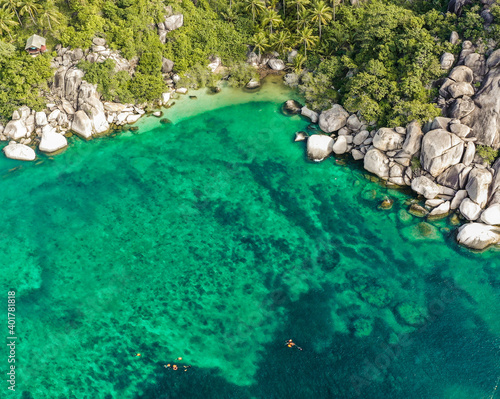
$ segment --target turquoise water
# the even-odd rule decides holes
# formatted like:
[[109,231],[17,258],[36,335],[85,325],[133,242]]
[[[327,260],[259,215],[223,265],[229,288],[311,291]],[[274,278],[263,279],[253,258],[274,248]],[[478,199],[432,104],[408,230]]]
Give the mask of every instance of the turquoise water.
[[[72,138],[69,150],[52,158],[42,157],[36,165],[1,159],[2,184],[1,287],[17,290],[17,389],[7,397],[32,398],[416,398],[500,398],[495,388],[500,376],[500,286],[498,250],[475,254],[454,244],[455,227],[445,220],[428,224],[406,213],[409,195],[369,182],[358,165],[333,158],[317,165],[306,161],[303,143],[292,143],[294,131],[306,129],[308,122],[298,116],[284,117],[279,110],[281,102],[293,95],[284,88],[269,84],[257,95],[228,90],[215,96],[199,95],[197,100],[183,99],[164,114],[174,123],[161,126],[153,116],[139,122],[140,130],[86,142]],[[395,200],[391,211],[377,208],[385,196]],[[283,345],[291,338],[303,351]],[[177,372],[164,365],[179,364]]]

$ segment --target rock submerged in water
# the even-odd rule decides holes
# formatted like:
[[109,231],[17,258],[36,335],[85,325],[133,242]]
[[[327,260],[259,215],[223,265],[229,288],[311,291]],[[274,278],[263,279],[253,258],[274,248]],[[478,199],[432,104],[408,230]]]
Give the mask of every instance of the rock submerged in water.
[[316,162],[320,162],[326,158],[332,153],[332,149],[334,140],[330,136],[317,134],[309,137],[307,141],[307,154],[309,159]]
[[31,148],[23,144],[15,143],[11,143],[3,148],[4,153],[7,158],[26,161],[33,161],[36,157],[35,151]]
[[298,102],[294,100],[288,100],[282,104],[282,110],[285,115],[294,115],[299,114],[301,113],[302,105]]
[[246,85],[245,87],[248,89],[255,89],[260,87],[261,85],[260,81],[256,79],[252,78]]
[[388,210],[390,210],[392,207],[394,202],[392,199],[386,198],[381,202],[380,206],[379,204],[379,209]]
[[295,133],[295,137],[294,141],[297,142],[301,141],[305,141],[307,138],[308,137],[306,132],[302,131],[300,131]]

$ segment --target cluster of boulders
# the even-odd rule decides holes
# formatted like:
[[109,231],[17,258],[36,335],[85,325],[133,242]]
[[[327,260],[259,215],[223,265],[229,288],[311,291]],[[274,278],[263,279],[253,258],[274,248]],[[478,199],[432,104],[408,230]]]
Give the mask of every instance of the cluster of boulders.
[[[296,140],[307,140],[307,154],[312,161],[321,161],[333,153],[338,155],[349,153],[357,160],[363,160],[365,169],[376,175],[388,185],[409,186],[425,199],[424,207],[414,203],[409,211],[413,214],[434,219],[443,218],[454,212],[469,223],[460,228],[457,238],[460,243],[468,247],[481,250],[493,244],[500,244],[500,158],[491,166],[476,151],[477,144],[490,146],[497,150],[500,146],[500,49],[490,55],[487,61],[477,53],[464,54],[460,57],[464,64],[454,67],[441,87],[440,92],[445,117],[438,117],[423,126],[414,121],[405,127],[374,129],[375,122],[368,123],[358,114],[350,114],[339,103],[319,114],[305,107],[297,107],[296,102],[288,101],[284,108],[295,109],[314,123],[318,123],[321,130],[326,134],[314,134],[307,138],[304,132],[297,133]],[[476,82],[483,82],[478,90],[472,85]],[[467,44],[463,50],[470,49]]]
[[164,20],[157,24],[158,34],[161,42],[165,44],[166,43],[166,39],[168,32],[172,31],[179,28],[183,26],[184,21],[183,14],[173,14],[172,6],[166,6],[165,11]]
[[[103,62],[108,59],[112,59],[115,63],[115,71],[126,71],[132,75],[138,60],[127,61],[119,53],[108,48],[104,38],[94,38],[92,48],[87,50],[66,48],[56,45],[57,56],[52,60],[52,67],[56,69],[50,91],[46,96],[49,101],[45,110],[37,112],[24,106],[14,112],[11,119],[4,127],[0,125],[0,140],[10,142],[4,149],[5,155],[10,158],[30,161],[36,158],[35,148],[44,153],[55,153],[68,145],[66,137],[74,133],[85,139],[108,132],[116,126],[135,123],[145,112],[142,106],[101,101],[101,96],[97,91],[96,85],[90,84],[84,80],[85,72],[77,68],[77,64],[83,60],[91,62]],[[170,99],[171,91],[163,94],[161,103],[166,104]],[[171,68],[171,61],[164,59],[164,69]]]

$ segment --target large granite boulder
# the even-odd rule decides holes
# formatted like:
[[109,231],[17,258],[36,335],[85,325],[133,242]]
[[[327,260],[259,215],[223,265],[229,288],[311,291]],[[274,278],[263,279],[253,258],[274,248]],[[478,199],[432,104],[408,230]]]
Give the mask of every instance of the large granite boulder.
[[461,161],[464,149],[464,142],[457,136],[443,129],[438,129],[427,132],[422,139],[421,156],[421,163],[423,168],[435,177],[451,166],[460,162]]
[[500,225],[500,204],[497,203],[490,206],[486,209],[485,209],[481,215],[481,221],[485,223],[485,224],[494,225]]
[[402,148],[404,140],[404,136],[397,133],[394,129],[386,128],[382,128],[378,130],[373,138],[373,146],[378,149],[382,151],[389,151],[398,150]]
[[453,80],[456,82],[461,82],[472,83],[474,78],[474,76],[473,72],[469,67],[462,65],[454,68],[453,69],[450,73],[448,77],[448,78]]
[[450,84],[447,88],[448,91],[451,97],[456,98],[462,97],[465,96],[473,96],[474,94],[474,89],[470,83],[462,82],[458,82],[456,83]]
[[79,91],[79,89],[83,79],[84,73],[82,70],[75,68],[70,68],[66,73],[64,79],[64,97],[72,104],[75,109],[76,107]]
[[57,151],[67,146],[67,140],[65,136],[56,132],[54,128],[47,124],[42,131],[42,135],[41,140],[39,146],[39,150],[43,152],[50,153]]
[[443,53],[440,59],[440,65],[441,69],[446,70],[450,69],[452,67],[455,60],[455,58],[453,54],[446,52],[444,53]]
[[15,143],[11,143],[3,148],[4,153],[7,158],[26,161],[33,161],[36,157],[35,151],[31,148],[23,144]]
[[465,186],[465,181],[462,177],[462,172],[466,167],[463,163],[459,163],[448,168],[436,178],[436,182],[442,185],[450,188],[454,190],[458,190]]
[[476,108],[474,101],[468,96],[465,95],[460,98],[456,99],[447,110],[446,113],[449,117],[458,119],[462,119],[470,115]]
[[389,177],[389,170],[390,172],[389,164],[389,160],[387,156],[381,151],[375,148],[373,148],[366,152],[364,159],[364,168],[368,171],[374,174],[383,179],[387,180]]
[[318,121],[319,116],[318,113],[304,106],[301,110],[301,115],[308,117],[311,121],[313,123],[317,123]]
[[459,208],[460,212],[466,219],[470,221],[474,221],[478,219],[481,213],[481,207],[469,198],[465,198],[460,204]]
[[482,250],[488,247],[488,246],[500,243],[500,228],[479,223],[470,223],[460,226],[457,238],[458,243],[472,249]]
[[439,186],[426,176],[419,176],[412,180],[411,185],[412,190],[423,196],[427,199],[434,199],[440,192]]
[[477,138],[476,144],[487,145],[496,149],[500,148],[500,49],[492,53],[487,60],[487,65],[490,69],[488,74],[485,77],[481,88],[473,99],[477,105],[474,110],[468,117],[468,124],[472,129],[472,136]]
[[412,156],[419,151],[421,147],[421,143],[423,135],[419,122],[413,121],[407,126],[406,131],[406,135],[405,140],[402,147],[403,151]]
[[475,168],[470,171],[466,187],[469,197],[475,202],[482,208],[484,208],[488,200],[489,186],[492,181],[493,177],[489,171],[485,169]]
[[73,121],[71,126],[71,130],[83,138],[88,139],[92,138],[92,123],[90,119],[87,115],[83,110],[80,110],[75,113]]
[[342,135],[340,137],[339,135],[332,148],[332,149],[335,154],[339,155],[343,154],[347,152],[348,146],[346,136]]
[[10,120],[5,126],[3,131],[3,135],[13,140],[18,140],[22,138],[27,137],[28,133],[28,130],[23,120],[21,118],[16,120]]
[[332,149],[334,141],[330,136],[324,135],[311,135],[307,141],[307,154],[309,159],[318,162],[322,161],[326,158],[332,153]]
[[336,131],[340,129],[346,125],[347,119],[349,116],[348,112],[339,104],[335,104],[329,109],[322,112],[319,117],[319,125],[322,130],[327,133],[331,133]]

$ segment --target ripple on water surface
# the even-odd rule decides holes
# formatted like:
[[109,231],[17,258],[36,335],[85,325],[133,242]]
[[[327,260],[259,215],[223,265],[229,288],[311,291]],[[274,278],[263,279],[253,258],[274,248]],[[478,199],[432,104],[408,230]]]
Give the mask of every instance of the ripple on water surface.
[[[316,165],[304,161],[304,143],[292,143],[293,132],[307,128],[308,122],[297,116],[284,117],[278,107],[291,94],[279,85],[235,103],[239,95],[229,89],[210,100],[197,92],[198,100],[184,99],[164,114],[175,123],[161,126],[153,117],[141,121],[139,134],[127,133],[86,143],[75,139],[67,151],[38,165],[28,165],[4,175],[0,197],[4,206],[0,257],[2,286],[18,289],[18,330],[21,342],[18,353],[18,392],[25,391],[23,398],[355,398],[485,398],[491,396],[500,373],[498,351],[500,323],[498,252],[475,254],[454,245],[453,233],[445,222],[427,224],[405,213],[406,194],[387,190],[365,179],[356,165],[339,166],[333,159]],[[163,367],[181,356],[180,365],[193,365],[185,373]],[[378,205],[386,195],[396,200],[392,211],[379,210]],[[283,341],[292,337],[304,351],[286,348]],[[202,108],[213,102],[210,112],[192,111],[197,101]],[[3,160],[0,166],[5,171],[20,164]]]

